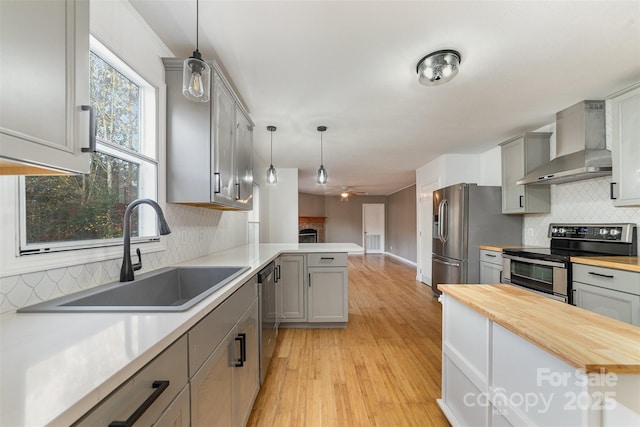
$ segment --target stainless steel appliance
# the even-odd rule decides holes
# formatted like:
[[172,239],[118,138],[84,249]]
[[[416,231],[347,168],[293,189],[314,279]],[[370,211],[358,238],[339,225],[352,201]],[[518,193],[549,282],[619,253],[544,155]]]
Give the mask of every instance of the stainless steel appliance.
[[551,239],[550,248],[503,249],[503,283],[509,283],[560,301],[573,303],[571,289],[572,277],[570,257],[575,256],[607,256],[611,255],[626,256],[632,256],[637,255],[637,233],[635,224],[549,224],[548,235]]
[[260,304],[259,310],[260,328],[260,382],[262,385],[274,352],[280,320],[280,298],[278,290],[277,279],[278,267],[272,262],[258,273],[258,288]]
[[484,244],[520,244],[522,237],[522,217],[518,215],[502,215],[501,210],[501,188],[492,186],[479,186],[475,184],[461,183],[433,191],[433,232],[432,255],[432,290],[434,295],[440,295],[436,285],[445,283],[452,284],[479,283],[479,245]]

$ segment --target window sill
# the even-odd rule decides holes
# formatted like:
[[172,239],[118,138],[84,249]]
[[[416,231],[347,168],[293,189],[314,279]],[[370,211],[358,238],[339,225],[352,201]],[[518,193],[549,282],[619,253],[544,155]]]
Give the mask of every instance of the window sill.
[[[0,272],[0,277],[7,277],[22,274],[48,270],[117,259],[121,259],[123,255],[123,249],[122,245],[104,247],[61,252],[43,253],[28,255],[18,256],[8,259],[3,257]],[[140,248],[143,254],[159,252],[166,250],[165,244],[160,241],[132,244],[132,253],[135,258],[135,248]]]

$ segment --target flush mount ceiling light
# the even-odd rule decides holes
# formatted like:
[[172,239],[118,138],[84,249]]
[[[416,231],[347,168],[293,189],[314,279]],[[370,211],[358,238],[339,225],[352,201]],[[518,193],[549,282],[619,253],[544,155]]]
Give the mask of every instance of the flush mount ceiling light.
[[427,86],[437,86],[452,80],[458,73],[461,61],[461,57],[460,53],[454,50],[445,49],[432,52],[420,60],[417,65],[417,71],[420,83]]
[[202,58],[198,48],[198,29],[199,9],[198,0],[196,0],[196,49],[191,57],[184,60],[183,73],[183,95],[188,99],[195,102],[207,102],[210,98],[210,90],[211,68]]
[[271,126],[267,126],[267,130],[271,133],[271,163],[267,171],[267,182],[271,184],[276,183],[277,183],[277,175],[275,167],[273,165],[273,132],[277,130],[278,129],[274,126],[270,125]]
[[328,179],[328,175],[326,170],[323,165],[323,144],[322,133],[326,131],[328,127],[324,126],[318,126],[317,129],[320,133],[321,141],[321,163],[320,167],[317,172],[317,183],[320,184],[326,184]]

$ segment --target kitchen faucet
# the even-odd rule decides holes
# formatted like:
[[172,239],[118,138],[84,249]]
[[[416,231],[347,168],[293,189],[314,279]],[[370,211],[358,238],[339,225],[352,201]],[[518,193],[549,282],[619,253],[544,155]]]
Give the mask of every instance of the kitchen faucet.
[[124,241],[124,252],[123,261],[120,274],[120,282],[133,281],[134,279],[134,270],[136,271],[142,268],[140,249],[137,250],[138,262],[134,266],[131,261],[131,256],[130,252],[131,248],[130,242],[131,238],[130,221],[131,215],[134,208],[141,204],[147,204],[153,207],[159,219],[159,231],[160,235],[166,235],[171,233],[170,228],[165,219],[161,207],[154,201],[150,199],[137,199],[130,203],[125,210],[124,219],[123,235]]

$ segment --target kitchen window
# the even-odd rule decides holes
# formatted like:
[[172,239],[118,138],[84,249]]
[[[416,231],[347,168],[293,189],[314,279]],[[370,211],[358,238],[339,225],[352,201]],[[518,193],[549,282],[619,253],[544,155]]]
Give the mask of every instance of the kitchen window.
[[[91,154],[90,173],[85,175],[23,177],[20,183],[20,244],[19,253],[23,255],[121,244],[124,211],[129,203],[141,197],[157,200],[157,181],[158,169],[156,135],[156,91],[152,86],[105,47],[92,38],[90,60],[90,101],[96,112],[97,152]],[[135,210],[132,219],[132,236],[138,241],[158,240],[155,214],[152,209],[141,208]]]

